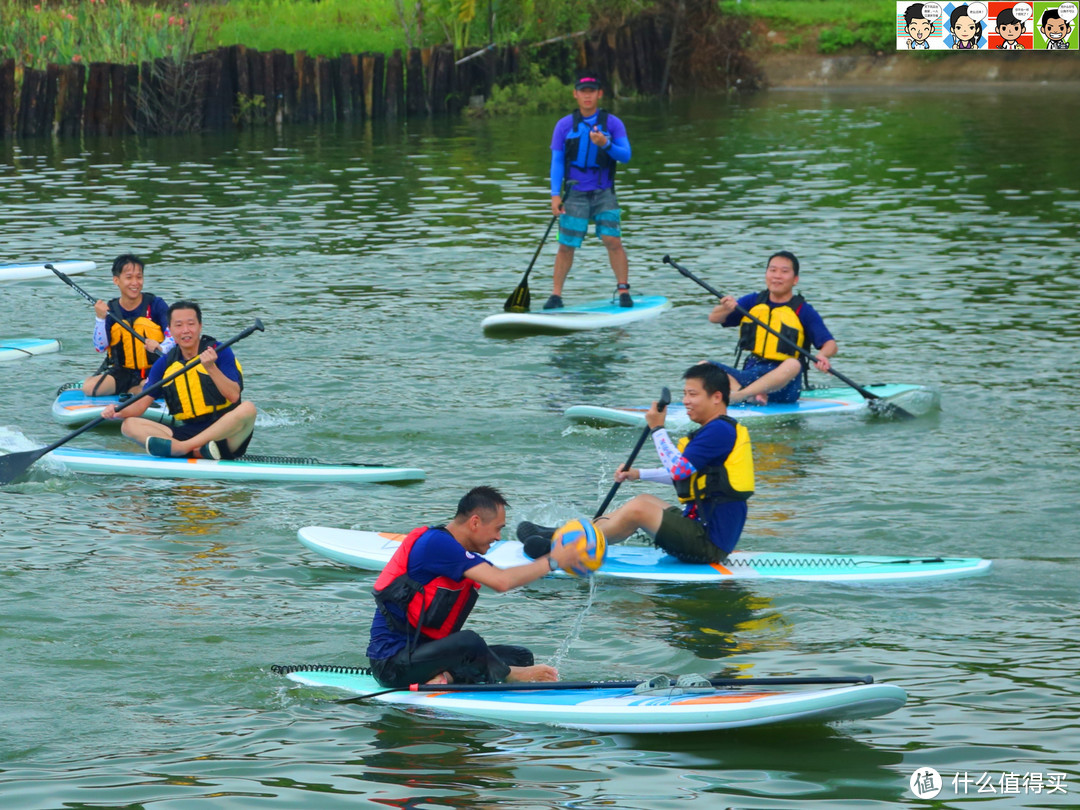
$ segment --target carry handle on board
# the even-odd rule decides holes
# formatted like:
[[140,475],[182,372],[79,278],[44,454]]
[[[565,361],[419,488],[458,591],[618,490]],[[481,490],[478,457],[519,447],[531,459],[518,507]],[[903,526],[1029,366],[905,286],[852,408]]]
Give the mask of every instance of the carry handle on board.
[[[914,419],[914,415],[895,404],[867,390],[830,366],[829,373],[837,377],[855,390],[869,402],[872,410],[879,412],[890,412],[903,419]],[[773,329],[737,304],[735,310],[794,349],[812,363],[816,363],[818,358],[790,339]],[[723,294],[672,259],[666,254],[661,261],[674,267],[678,272],[696,283],[720,299],[724,298]]]
[[[95,427],[105,420],[105,416],[99,416],[62,438],[43,448],[0,456],[0,486],[11,483],[38,459],[83,433]],[[115,411],[119,412],[138,400],[150,395],[178,377],[186,373],[201,362],[200,357],[196,356],[179,370],[116,406]],[[266,331],[260,319],[256,318],[254,324],[232,338],[216,346],[219,351],[244,339],[256,331]]]
[[[56,268],[50,263],[45,263],[44,267],[50,270],[75,291],[89,301],[92,305],[96,305],[96,300],[88,293],[79,286],[66,274]],[[116,323],[145,345],[146,341],[145,337],[136,332],[122,317],[118,319],[117,314],[110,306],[109,313],[113,318]],[[152,353],[156,358],[162,356],[161,350],[154,350]]]
[[[647,424],[623,468],[629,469],[652,431]],[[617,480],[610,489],[593,518],[595,520],[603,515],[622,482]],[[663,412],[671,401],[671,394],[669,388],[665,386],[657,403],[658,411]]]

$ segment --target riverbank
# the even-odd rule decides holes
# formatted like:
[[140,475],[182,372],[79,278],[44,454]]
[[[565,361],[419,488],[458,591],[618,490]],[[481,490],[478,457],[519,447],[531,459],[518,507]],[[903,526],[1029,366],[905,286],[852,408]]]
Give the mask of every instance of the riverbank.
[[774,88],[844,86],[879,86],[884,87],[986,84],[1080,83],[1080,59],[1062,58],[1058,53],[982,53],[972,54],[940,52],[927,57],[903,52],[871,55],[853,54],[829,56],[805,53],[781,53],[759,54],[754,58],[764,74],[766,87]]

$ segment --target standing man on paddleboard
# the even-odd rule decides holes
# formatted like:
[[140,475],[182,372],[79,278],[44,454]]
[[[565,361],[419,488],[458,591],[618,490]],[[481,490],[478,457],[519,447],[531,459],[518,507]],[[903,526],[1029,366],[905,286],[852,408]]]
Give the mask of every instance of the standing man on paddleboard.
[[[175,345],[169,336],[168,323],[168,306],[164,300],[152,294],[143,292],[144,274],[144,262],[133,254],[123,254],[115,260],[112,267],[112,280],[120,292],[120,296],[109,301],[97,300],[94,306],[96,319],[92,342],[98,352],[109,352],[104,371],[85,379],[82,389],[87,396],[138,393],[154,360],[154,351],[166,352]],[[118,323],[125,321],[146,342],[140,341]]]
[[403,687],[415,683],[476,683],[556,681],[559,675],[553,667],[535,664],[533,653],[523,646],[488,645],[478,633],[461,629],[475,603],[481,584],[502,592],[533,582],[559,567],[568,570],[580,561],[580,551],[569,543],[528,564],[502,569],[493,566],[483,556],[500,537],[506,521],[504,496],[492,487],[480,486],[469,491],[460,501],[454,519],[446,526],[422,527],[409,532],[373,586],[377,609],[372,621],[367,652],[375,678],[386,687]]
[[545,310],[563,308],[562,288],[573,262],[575,249],[581,246],[590,221],[594,221],[596,233],[607,250],[610,264],[616,278],[619,306],[633,307],[628,278],[628,260],[621,241],[620,214],[614,188],[616,164],[630,162],[631,148],[623,122],[598,106],[604,94],[597,72],[588,70],[579,73],[572,93],[579,109],[557,122],[552,137],[550,178],[552,215],[559,217],[559,246],[555,261],[552,294],[544,305]]
[[[653,538],[654,545],[685,563],[722,563],[739,541],[748,511],[746,502],[755,490],[752,451],[748,430],[726,414],[730,388],[727,375],[713,364],[701,363],[685,371],[683,402],[689,419],[702,426],[676,444],[664,428],[666,413],[655,401],[645,417],[663,467],[648,469],[618,467],[614,476],[615,481],[647,481],[673,484],[682,508],[674,506],[651,494],[639,494],[619,508],[592,521],[602,531],[608,543],[620,543],[641,529]],[[529,556],[548,548],[555,529],[522,521],[516,531]]]
[[[242,367],[229,346],[217,352],[217,340],[202,335],[202,310],[196,302],[180,300],[168,309],[169,325],[176,346],[155,362],[146,379],[146,385],[150,386],[179,371],[187,364],[198,358],[200,362],[163,387],[162,392],[170,413],[178,422],[173,428],[141,417],[153,400],[147,396],[120,411],[124,435],[143,445],[151,455],[162,457],[192,456],[196,458],[237,459],[245,454],[253,433],[256,411],[252,403],[240,400],[243,387]],[[108,405],[101,415],[107,419],[116,417],[115,405]]]
[[[811,344],[818,349],[817,370],[829,372],[829,359],[838,353],[837,343],[814,308],[793,291],[799,279],[799,259],[790,251],[778,251],[768,259],[765,275],[766,290],[746,295],[737,300],[730,296],[724,296],[708,316],[709,321],[727,327],[739,326],[741,331],[734,365],[730,366],[714,361],[709,361],[728,373],[731,389],[730,401],[736,403],[751,399],[759,404],[796,402],[800,396],[806,362],[794,346],[808,350]],[[752,315],[786,338],[782,340],[737,310],[740,309]],[[749,352],[743,368],[736,369],[742,351]]]

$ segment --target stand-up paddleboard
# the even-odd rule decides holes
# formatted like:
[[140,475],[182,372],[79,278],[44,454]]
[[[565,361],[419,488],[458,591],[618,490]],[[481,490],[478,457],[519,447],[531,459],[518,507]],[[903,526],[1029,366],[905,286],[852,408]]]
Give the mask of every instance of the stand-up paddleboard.
[[[758,405],[743,402],[728,407],[728,414],[737,420],[754,420],[779,419],[815,415],[862,412],[871,407],[871,403],[851,387],[806,389],[796,403]],[[572,422],[597,426],[626,426],[641,427],[645,425],[645,414],[650,407],[646,405],[612,407],[577,405],[567,408],[564,413]],[[865,386],[866,390],[884,399],[900,395],[923,394],[934,402],[938,396],[924,386],[909,384],[878,384]],[[667,408],[666,426],[672,429],[682,429],[692,424],[683,405],[673,402]]]
[[620,326],[657,317],[672,306],[666,297],[659,296],[633,296],[634,306],[625,308],[609,300],[594,301],[583,304],[550,310],[540,310],[521,313],[505,312],[487,317],[482,322],[483,334],[493,337],[514,336],[536,334],[563,334],[572,332]]
[[[129,398],[115,395],[101,396],[88,396],[79,388],[65,388],[58,393],[51,410],[53,418],[61,424],[70,427],[77,427],[99,417],[109,404],[118,405]],[[165,401],[158,399],[141,415],[144,418],[171,426],[175,421],[169,413]]]
[[238,460],[220,461],[207,459],[163,458],[142,454],[100,450],[60,447],[47,455],[73,472],[124,475],[152,478],[172,478],[238,481],[392,483],[423,481],[425,477],[423,470],[414,468],[353,464],[326,464],[313,459],[274,457],[251,455]]
[[[318,669],[283,667],[275,669],[304,686],[330,689],[403,707],[473,717],[501,725],[509,721],[527,724],[539,724],[604,733],[660,733],[709,731],[781,723],[825,723],[884,715],[902,707],[908,699],[905,690],[893,685],[872,683],[832,688],[813,687],[786,691],[758,687],[681,689],[677,687],[636,694],[632,685],[537,684],[535,688],[517,688],[518,684],[482,685],[473,689],[455,687],[462,691],[387,691],[361,668],[329,667]],[[516,687],[500,691],[499,686]]]
[[[596,576],[639,580],[677,582],[717,582],[731,580],[776,579],[827,582],[905,582],[966,577],[988,573],[993,561],[976,558],[946,558],[929,555],[904,557],[791,553],[735,550],[723,564],[694,564],[684,563],[654,547],[620,545],[608,545],[606,557]],[[367,570],[382,570],[406,535],[310,526],[298,530],[298,540],[308,548],[333,560]],[[519,541],[509,540],[494,544],[485,556],[493,565],[503,568],[529,563]]]
[[[41,278],[55,278],[55,274],[43,264],[0,264],[0,281],[14,281]],[[74,260],[54,262],[50,263],[57,269],[68,275],[78,274],[93,271],[96,267],[96,263],[91,261],[81,261]]]
[[60,342],[56,340],[20,338],[5,339],[0,337],[0,362],[27,358],[38,355],[53,353],[60,351]]

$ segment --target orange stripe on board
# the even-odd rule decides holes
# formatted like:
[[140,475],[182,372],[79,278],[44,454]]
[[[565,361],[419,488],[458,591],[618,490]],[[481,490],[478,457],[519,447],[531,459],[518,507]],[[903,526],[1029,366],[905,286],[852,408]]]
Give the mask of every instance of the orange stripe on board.
[[711,567],[712,567],[720,573],[724,575],[732,576],[733,572],[726,567],[718,563],[710,563]]
[[406,535],[402,533],[380,532],[378,534],[379,536],[395,542],[399,542],[403,541]]
[[745,703],[752,702],[758,699],[781,694],[776,692],[772,693],[756,693],[733,695],[714,696],[695,698],[690,698],[683,700],[674,701],[672,705],[697,705],[714,704]]

